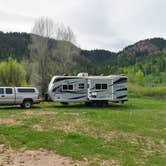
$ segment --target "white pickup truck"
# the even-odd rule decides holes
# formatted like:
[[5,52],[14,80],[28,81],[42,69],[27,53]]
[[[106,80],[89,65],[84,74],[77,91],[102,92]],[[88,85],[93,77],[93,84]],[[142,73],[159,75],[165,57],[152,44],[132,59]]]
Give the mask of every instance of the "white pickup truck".
[[39,95],[39,90],[38,92],[37,88],[31,87],[0,87],[0,105],[20,105],[24,108],[31,108],[33,104],[40,103],[40,100],[38,99]]

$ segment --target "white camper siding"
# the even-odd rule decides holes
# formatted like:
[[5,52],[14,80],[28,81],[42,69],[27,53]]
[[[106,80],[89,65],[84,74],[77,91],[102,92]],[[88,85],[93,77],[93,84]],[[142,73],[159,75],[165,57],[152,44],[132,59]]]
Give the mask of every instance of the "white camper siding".
[[127,83],[127,77],[116,77],[118,78],[114,78],[113,85],[114,92],[114,96],[113,100],[116,101],[126,100],[128,99],[127,95],[128,91],[127,88],[128,90]]
[[80,76],[54,76],[49,84],[48,93],[50,97],[53,101],[66,102],[85,102],[94,101],[92,102],[101,101],[111,101],[115,102],[122,101],[126,101],[127,99],[127,77],[123,75],[119,75],[99,76],[84,76],[78,75]]
[[104,79],[96,78],[92,78],[88,80],[88,86],[89,84],[88,91],[88,96],[89,100],[112,100],[113,94],[112,80],[110,79],[106,79],[106,78]]
[[58,77],[54,80],[53,84],[52,89],[49,90],[51,95],[51,97],[53,101],[66,102],[73,102],[86,101],[87,99],[87,83],[86,79],[75,77]]

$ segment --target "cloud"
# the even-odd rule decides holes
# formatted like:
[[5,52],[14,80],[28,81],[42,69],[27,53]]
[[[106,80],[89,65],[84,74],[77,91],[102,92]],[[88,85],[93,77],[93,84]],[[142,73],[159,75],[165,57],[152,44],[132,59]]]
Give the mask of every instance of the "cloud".
[[0,27],[2,30],[25,31],[29,32],[33,25],[34,19],[43,16],[51,17],[55,22],[62,22],[66,25],[69,25],[73,29],[77,36],[78,42],[81,47],[88,49],[98,48],[109,49],[115,51],[117,51],[128,45],[138,41],[139,40],[152,37],[166,37],[166,24],[165,20],[166,10],[165,11],[166,1],[164,0],[124,0],[126,1],[118,0],[50,0],[27,0],[0,0],[0,20],[1,22]]
[[8,13],[0,10],[0,22],[1,22],[0,26],[0,30],[9,31],[29,31],[29,25],[30,25],[34,22],[34,18],[30,17],[17,14],[13,13]]

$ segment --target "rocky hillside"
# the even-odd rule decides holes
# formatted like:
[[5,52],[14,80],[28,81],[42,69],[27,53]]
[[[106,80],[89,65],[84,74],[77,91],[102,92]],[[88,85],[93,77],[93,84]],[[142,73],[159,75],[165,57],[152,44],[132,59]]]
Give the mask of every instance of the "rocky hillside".
[[148,39],[140,41],[132,45],[127,47],[122,51],[121,50],[120,54],[127,54],[131,56],[141,56],[143,54],[153,54],[166,49],[166,40],[165,40],[162,38],[151,38],[153,39]]
[[152,57],[156,54],[162,52],[166,50],[166,40],[165,40],[162,38],[151,38],[153,39],[148,39],[140,41],[123,49],[122,51],[115,53],[109,51],[103,50],[89,50],[91,51],[86,50],[82,50],[82,55],[83,55],[92,61],[93,63],[98,64],[117,64],[121,66],[124,66],[133,65],[139,61],[145,61],[143,60],[150,56]]

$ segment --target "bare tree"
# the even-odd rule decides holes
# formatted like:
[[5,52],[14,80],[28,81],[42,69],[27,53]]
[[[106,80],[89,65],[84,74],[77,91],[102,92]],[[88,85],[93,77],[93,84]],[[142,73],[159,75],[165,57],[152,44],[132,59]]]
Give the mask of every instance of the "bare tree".
[[[34,71],[37,72],[39,77],[36,81],[35,84],[38,84],[40,88],[42,94],[43,96],[46,91],[48,86],[49,79],[49,61],[51,60],[49,57],[50,50],[49,49],[49,40],[54,36],[55,32],[55,25],[53,21],[51,19],[47,18],[39,18],[35,23],[33,29],[32,28],[32,33],[38,35],[38,36],[33,35],[32,38],[32,43],[30,47],[32,59],[38,62],[38,71]],[[31,79],[34,80],[36,79]],[[33,74],[34,76],[34,73]]]
[[70,42],[74,44],[76,43],[76,38],[74,33],[70,27],[68,26],[66,27],[62,24],[58,24],[56,30],[57,28],[56,33],[56,38],[57,40],[61,40]]
[[[44,95],[47,89],[50,79],[53,75],[67,73],[71,72],[73,68],[77,65],[76,58],[78,61],[79,57],[80,49],[78,48],[73,44],[70,44],[76,42],[74,33],[73,32],[70,27],[65,27],[63,24],[59,25],[54,23],[51,19],[47,18],[39,18],[35,23],[33,29],[32,28],[32,33],[37,35],[32,35],[32,44],[30,45],[31,55],[31,59],[32,63],[31,67],[33,71],[32,70],[31,78],[32,84],[38,85],[38,87],[43,95]],[[58,40],[54,40],[51,38],[54,38]]]
[[32,33],[36,34],[43,37],[50,38],[54,38],[55,36],[55,24],[52,19],[46,18],[48,17],[44,18],[40,17],[42,18],[37,19],[32,29]]

